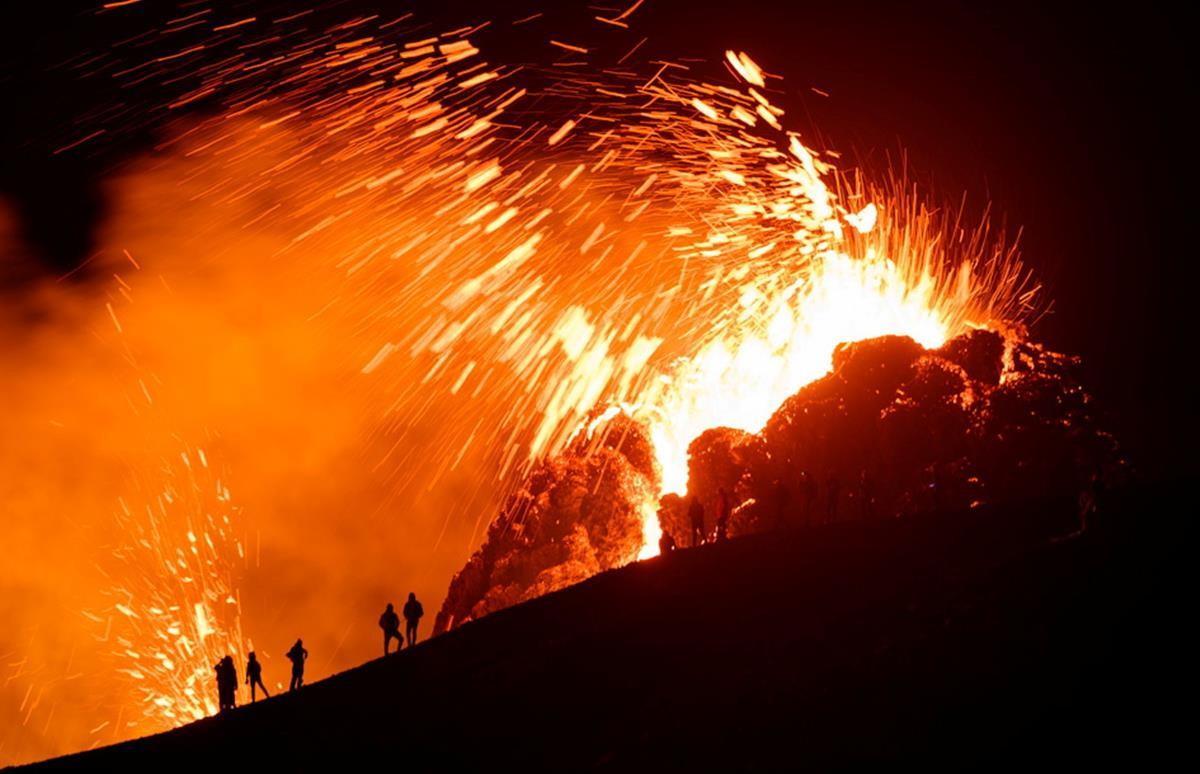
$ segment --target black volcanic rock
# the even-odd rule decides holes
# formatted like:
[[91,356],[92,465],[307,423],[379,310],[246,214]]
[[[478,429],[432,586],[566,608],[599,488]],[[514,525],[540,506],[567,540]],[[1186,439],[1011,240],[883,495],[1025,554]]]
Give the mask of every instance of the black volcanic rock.
[[961,367],[972,380],[993,386],[999,383],[1004,367],[1003,360],[1006,346],[1004,336],[999,332],[981,329],[967,332],[950,340],[934,352],[940,357]]
[[1197,645],[1186,620],[1195,583],[1195,519],[1174,504],[1195,482],[1183,487],[1113,493],[1091,529],[1081,532],[1070,497],[907,519],[829,525],[734,540],[634,564],[506,610],[361,667],[175,731],[46,762],[43,771],[347,771],[396,759],[405,771],[687,771],[874,770],[962,771],[1034,768],[1170,770],[1191,752],[1191,716],[1177,707],[1190,692],[1189,669]]
[[972,330],[935,350],[926,350],[909,338],[892,336],[841,346],[835,351],[833,372],[786,399],[758,436],[738,436],[735,443],[720,433],[704,433],[691,446],[689,492],[708,498],[717,486],[736,481],[738,498],[746,504],[734,519],[733,535],[785,527],[788,518],[806,524],[853,519],[893,518],[921,512],[969,508],[986,503],[1038,496],[1077,495],[1100,482],[1118,479],[1125,465],[1111,436],[1102,431],[1087,394],[1074,376],[1075,361],[1015,337],[1007,343],[999,333]]

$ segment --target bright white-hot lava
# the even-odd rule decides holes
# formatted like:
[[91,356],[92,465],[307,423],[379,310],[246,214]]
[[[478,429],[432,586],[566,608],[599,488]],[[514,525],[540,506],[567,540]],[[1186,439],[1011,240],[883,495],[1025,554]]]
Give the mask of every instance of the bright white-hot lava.
[[728,427],[757,433],[783,400],[830,370],[836,345],[891,334],[910,336],[926,347],[938,347],[948,336],[949,323],[934,303],[929,282],[912,287],[893,262],[886,259],[857,260],[832,251],[815,260],[810,276],[788,287],[765,304],[764,315],[741,333],[713,340],[660,383],[662,387],[646,396],[644,413],[663,472],[664,492],[683,493],[687,482],[687,445],[708,428]]

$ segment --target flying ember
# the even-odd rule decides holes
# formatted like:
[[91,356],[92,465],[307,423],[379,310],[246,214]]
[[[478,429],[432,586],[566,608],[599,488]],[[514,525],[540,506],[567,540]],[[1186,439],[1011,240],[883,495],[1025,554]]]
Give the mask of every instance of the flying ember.
[[[659,552],[660,538],[677,540],[682,497],[729,490],[737,529],[758,529],[774,491],[801,486],[778,469],[794,429],[873,390],[872,417],[950,406],[965,438],[969,412],[1056,360],[1021,339],[1037,290],[1010,243],[922,196],[900,173],[838,167],[838,155],[800,134],[781,105],[781,79],[746,51],[713,52],[710,63],[601,58],[603,50],[547,35],[551,63],[490,63],[486,24],[434,33],[410,19],[362,15],[321,26],[304,13],[222,18],[182,13],[158,30],[72,64],[82,76],[153,91],[152,105],[116,106],[63,148],[72,152],[157,118],[155,153],[121,171],[114,218],[97,261],[129,305],[109,305],[88,324],[159,342],[147,357],[117,346],[154,388],[126,401],[142,419],[154,393],[158,453],[130,464],[132,485],[115,505],[117,542],[95,550],[106,575],[104,607],[88,606],[87,619],[121,677],[116,685],[97,677],[105,707],[119,706],[102,741],[186,723],[217,711],[209,683],[218,657],[252,650],[243,624],[243,592],[271,598],[271,572],[247,579],[244,535],[273,523],[280,556],[306,550],[291,539],[293,522],[322,523],[330,541],[352,533],[354,545],[333,569],[314,558],[306,573],[336,579],[378,540],[371,521],[379,512],[426,508],[437,527],[410,543],[454,545],[438,587],[470,550],[480,549],[454,579],[437,625],[442,629]],[[885,493],[893,516],[914,511],[918,477],[941,463],[932,459]],[[964,504],[980,500],[987,475],[946,465]],[[882,388],[853,369],[904,361]],[[295,636],[282,612],[270,632],[277,655]],[[218,452],[178,440],[210,430],[224,439]],[[953,387],[922,398],[932,372]],[[204,324],[155,312],[187,308]],[[823,424],[806,450],[832,444]],[[626,27],[633,9],[600,23]],[[293,576],[276,581],[291,594],[301,583]],[[237,483],[237,506],[227,486],[227,469]],[[342,647],[333,631],[326,652]]]

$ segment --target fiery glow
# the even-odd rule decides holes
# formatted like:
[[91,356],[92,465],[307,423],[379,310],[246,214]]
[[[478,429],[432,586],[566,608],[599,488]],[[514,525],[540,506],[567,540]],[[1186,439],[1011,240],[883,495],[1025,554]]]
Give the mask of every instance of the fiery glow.
[[662,388],[644,397],[639,413],[646,417],[664,475],[664,492],[683,493],[687,483],[687,445],[705,429],[722,426],[757,432],[787,396],[829,371],[837,344],[889,334],[908,335],[927,347],[938,347],[948,335],[946,315],[931,302],[928,285],[912,288],[892,261],[885,259],[856,260],[835,251],[821,257],[806,280],[796,282],[766,304],[765,315],[741,335],[715,339],[661,382]]
[[[298,15],[272,19],[225,19],[168,26],[177,50],[134,66],[87,58],[82,66],[130,83],[155,77],[171,90],[168,112],[202,102],[214,109],[173,129],[158,151],[174,160],[165,175],[179,198],[146,228],[169,231],[168,249],[203,256],[212,272],[256,266],[253,304],[278,309],[288,287],[306,286],[304,320],[341,337],[336,354],[320,362],[332,377],[291,412],[298,426],[350,403],[369,420],[357,439],[372,457],[342,476],[379,475],[390,493],[360,510],[429,502],[431,544],[452,533],[456,552],[444,569],[449,573],[479,537],[479,526],[538,460],[560,452],[600,404],[615,405],[647,422],[667,493],[686,487],[688,443],[715,425],[757,431],[784,399],[828,371],[838,343],[902,333],[930,347],[967,328],[1020,317],[1030,301],[1024,274],[1009,248],[922,201],[903,181],[877,180],[834,168],[835,155],[807,145],[768,96],[773,77],[744,52],[725,52],[730,81],[695,81],[683,66],[659,62],[616,69],[573,67],[590,48],[546,39],[568,66],[525,70],[488,65],[466,28],[440,35],[405,31],[400,21],[358,17],[314,34]],[[138,495],[123,498],[120,519],[128,539],[118,553],[111,614],[93,614],[139,700],[135,720],[120,719],[116,739],[213,713],[212,664],[228,651],[240,662],[248,645],[241,628],[242,518],[202,451],[191,449],[141,476]],[[657,554],[656,502],[645,503],[642,546],[627,559]],[[289,492],[273,492],[259,504],[286,521]],[[272,642],[294,640],[294,632],[271,631]],[[284,344],[311,347],[311,335]]]
[[144,733],[162,730],[216,713],[217,703],[211,687],[214,663],[229,653],[241,664],[249,647],[242,633],[237,581],[246,556],[238,531],[239,516],[227,487],[211,471],[203,449],[181,451],[178,460],[165,460],[153,480],[165,482],[162,489],[135,508],[122,500],[120,517],[129,532],[130,544],[113,552],[119,563],[113,574],[117,585],[110,592],[114,599],[106,624],[111,652],[118,660],[117,671],[132,680],[132,688],[141,699],[141,717],[125,720],[128,728]]

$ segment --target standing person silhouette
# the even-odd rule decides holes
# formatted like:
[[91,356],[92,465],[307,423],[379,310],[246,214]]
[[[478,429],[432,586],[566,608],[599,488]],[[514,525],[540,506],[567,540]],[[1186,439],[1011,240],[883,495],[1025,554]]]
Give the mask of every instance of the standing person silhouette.
[[220,713],[226,711],[228,701],[226,671],[224,657],[215,663],[213,667],[218,696],[218,707]]
[[261,663],[257,660],[255,652],[249,652],[246,667],[246,683],[250,686],[252,703],[256,702],[256,686],[262,690],[265,698],[269,698],[269,693],[262,679],[262,668]]
[[813,511],[818,498],[818,485],[814,477],[806,471],[802,471],[800,475],[801,517],[804,526],[809,526],[814,522]]
[[410,592],[403,609],[403,613],[406,623],[406,632],[410,649],[417,642],[417,630],[419,621],[424,614],[423,607],[415,596],[415,593]]
[[293,691],[301,687],[303,683],[305,661],[307,660],[309,653],[304,647],[301,639],[298,638],[296,642],[286,655],[292,663],[292,674],[289,686],[289,691]]
[[237,675],[232,656],[226,655],[214,666],[218,691],[218,697],[219,711],[223,712],[234,708],[236,704]]
[[719,502],[715,538],[716,542],[721,542],[727,539],[728,529],[728,525],[733,508],[731,496],[723,487],[719,489]]
[[691,542],[692,546],[700,546],[704,541],[704,508],[697,496],[693,494],[688,510],[688,514],[692,532],[691,537]]
[[392,638],[396,639],[398,643],[397,652],[403,647],[404,639],[399,630],[400,620],[393,607],[392,603],[388,603],[384,612],[379,619],[379,626],[383,630],[384,644],[384,652],[385,656],[389,654],[389,648]]

